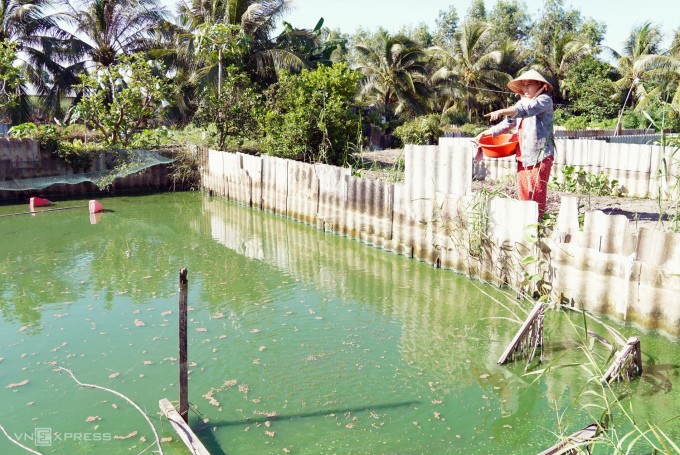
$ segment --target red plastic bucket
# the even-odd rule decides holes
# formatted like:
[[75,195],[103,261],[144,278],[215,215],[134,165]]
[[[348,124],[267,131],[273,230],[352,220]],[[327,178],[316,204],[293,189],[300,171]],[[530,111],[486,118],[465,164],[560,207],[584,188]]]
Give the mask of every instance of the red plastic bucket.
[[491,158],[498,158],[511,156],[515,154],[518,141],[517,135],[513,134],[502,134],[495,137],[489,136],[485,136],[479,139],[478,145],[482,148],[484,155]]

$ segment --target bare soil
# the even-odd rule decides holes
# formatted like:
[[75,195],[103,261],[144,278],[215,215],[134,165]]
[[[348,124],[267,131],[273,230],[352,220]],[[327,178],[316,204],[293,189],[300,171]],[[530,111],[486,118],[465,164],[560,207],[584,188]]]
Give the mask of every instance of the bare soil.
[[[654,199],[602,196],[577,195],[579,199],[579,204],[585,210],[600,210],[607,214],[625,216],[638,227],[647,226],[669,231],[668,224],[669,214],[665,213],[660,222],[660,209],[658,201]],[[355,156],[359,164],[357,172],[362,178],[382,180],[392,182],[398,182],[403,181],[403,149],[388,149],[388,150],[364,152]],[[482,188],[492,189],[500,192],[510,197],[516,197],[516,190],[513,178],[502,181],[473,181],[473,192],[478,191]],[[548,198],[548,211],[558,211],[562,195],[575,196],[572,194],[549,191]],[[401,171],[398,165],[402,162]]]

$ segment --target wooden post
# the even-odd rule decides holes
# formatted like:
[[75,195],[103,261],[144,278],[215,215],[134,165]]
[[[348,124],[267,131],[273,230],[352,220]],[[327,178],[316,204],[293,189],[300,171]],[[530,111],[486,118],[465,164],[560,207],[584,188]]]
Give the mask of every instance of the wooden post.
[[188,300],[188,289],[187,268],[181,268],[179,272],[179,284],[180,288],[179,293],[179,396],[179,413],[184,422],[188,423],[188,377],[187,366],[188,362],[187,349],[187,322]]

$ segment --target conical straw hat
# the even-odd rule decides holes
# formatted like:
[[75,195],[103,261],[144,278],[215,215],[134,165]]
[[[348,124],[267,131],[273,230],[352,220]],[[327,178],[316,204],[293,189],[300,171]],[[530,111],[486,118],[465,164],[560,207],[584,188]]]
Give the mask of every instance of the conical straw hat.
[[538,81],[542,83],[547,84],[548,88],[547,91],[548,93],[552,91],[554,87],[537,71],[532,69],[527,71],[507,84],[508,88],[509,88],[514,92],[519,94],[523,93],[520,82],[527,80],[531,80]]

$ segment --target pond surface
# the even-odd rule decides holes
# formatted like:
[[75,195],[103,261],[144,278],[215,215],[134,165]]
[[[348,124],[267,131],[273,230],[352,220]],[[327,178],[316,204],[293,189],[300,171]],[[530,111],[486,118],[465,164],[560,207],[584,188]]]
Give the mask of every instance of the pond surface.
[[[583,404],[601,405],[601,399],[588,395],[572,403],[593,373],[591,366],[556,369],[539,378],[523,375],[523,362],[499,367],[496,362],[519,327],[513,312],[521,319],[531,304],[518,308],[513,299],[496,288],[302,224],[195,193],[100,199],[106,211],[93,225],[85,208],[0,218],[0,401],[4,408],[0,423],[13,438],[43,453],[139,453],[153,443],[153,434],[141,415],[122,399],[106,391],[80,388],[67,374],[54,371],[60,367],[70,369],[79,381],[120,391],[146,410],[161,435],[173,441],[162,444],[166,453],[188,453],[167,422],[158,417],[158,399],[178,400],[177,324],[178,272],[182,266],[189,270],[189,341],[191,422],[212,454],[423,454],[535,454],[555,443],[557,434],[574,432],[592,421]],[[637,422],[654,421],[675,441],[680,440],[679,343],[654,334],[641,334],[645,375],[632,383],[615,385],[615,393],[630,393]],[[584,325],[580,316],[551,311],[546,316],[544,363],[586,362],[578,343]],[[0,454],[25,453],[0,433]],[[606,349],[596,344],[593,349],[606,369]],[[0,215],[26,211],[25,206],[4,206]],[[624,337],[640,334],[635,328],[618,327]],[[588,329],[607,334],[590,321]],[[627,419],[617,419],[623,435]],[[59,206],[82,205],[76,200]]]

